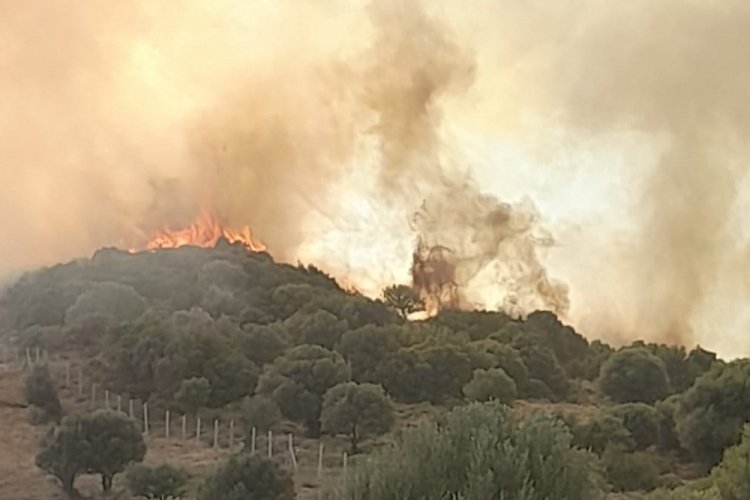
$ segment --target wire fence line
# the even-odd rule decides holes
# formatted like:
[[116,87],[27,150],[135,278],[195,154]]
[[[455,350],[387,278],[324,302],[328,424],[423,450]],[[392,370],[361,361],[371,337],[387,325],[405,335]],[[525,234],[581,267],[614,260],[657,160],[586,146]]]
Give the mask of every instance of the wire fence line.
[[82,366],[56,356],[51,357],[48,351],[38,348],[13,349],[0,344],[0,372],[26,372],[41,364],[46,365],[61,392],[79,405],[83,405],[90,411],[104,409],[122,413],[137,421],[146,440],[161,439],[187,443],[192,442],[228,455],[246,448],[251,454],[262,453],[269,458],[280,462],[296,474],[302,468],[312,472],[306,480],[309,486],[320,488],[324,482],[327,471],[330,476],[334,469],[339,469],[334,480],[345,480],[348,458],[347,451],[332,454],[321,439],[313,447],[307,439],[304,446],[300,446],[293,433],[276,434],[272,431],[260,432],[255,426],[247,430],[233,419],[210,418],[174,412],[167,407],[114,392],[86,377]]

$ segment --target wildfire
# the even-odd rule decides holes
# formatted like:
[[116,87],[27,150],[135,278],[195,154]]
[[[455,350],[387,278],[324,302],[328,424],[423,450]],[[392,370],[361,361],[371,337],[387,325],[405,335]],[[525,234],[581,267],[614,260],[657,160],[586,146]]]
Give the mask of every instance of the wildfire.
[[244,246],[249,250],[258,252],[266,250],[266,246],[255,240],[248,225],[238,230],[231,229],[224,226],[217,217],[209,213],[204,213],[189,226],[185,228],[176,230],[165,228],[147,243],[146,248],[150,250],[176,248],[185,246],[214,247],[222,238],[233,244],[239,244]]

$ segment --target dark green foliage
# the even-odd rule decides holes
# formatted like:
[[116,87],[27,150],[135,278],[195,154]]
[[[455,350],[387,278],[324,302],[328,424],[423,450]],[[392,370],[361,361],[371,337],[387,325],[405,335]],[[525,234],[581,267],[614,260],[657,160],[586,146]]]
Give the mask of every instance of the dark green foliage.
[[664,467],[664,461],[657,456],[647,452],[640,451],[628,452],[615,448],[608,448],[602,458],[605,468],[608,481],[615,491],[621,492],[626,491],[651,491],[659,485],[659,477]]
[[345,320],[341,320],[333,314],[325,310],[319,310],[313,313],[307,313],[300,311],[294,314],[283,323],[294,345],[306,344],[315,345],[319,345],[328,349],[333,349],[341,337],[348,329],[348,324]]
[[473,311],[446,310],[430,320],[431,323],[446,327],[455,332],[460,332],[465,334],[472,340],[479,340],[488,338],[494,333],[503,330],[509,323],[516,324],[510,317],[501,312]]
[[715,364],[711,370],[697,379],[693,387],[683,394],[675,416],[676,427],[680,442],[695,460],[709,467],[718,463],[725,449],[739,442],[743,425],[750,415],[750,360],[744,359],[725,364]]
[[193,415],[197,414],[198,410],[206,406],[211,390],[209,381],[203,377],[198,377],[185,380],[181,383],[180,388],[175,395],[175,400],[181,410],[187,414]]
[[406,319],[409,314],[424,310],[424,302],[414,290],[414,289],[406,285],[393,285],[384,289],[383,293],[383,297],[386,305],[396,310],[402,319]]
[[680,396],[676,395],[672,395],[664,400],[660,401],[655,404],[659,423],[659,448],[664,451],[678,451],[682,449],[677,434],[675,417],[679,404]]
[[376,383],[383,382],[387,379],[388,375],[386,367],[389,359],[400,347],[402,331],[399,326],[391,326],[379,327],[371,325],[344,333],[337,347],[337,351],[342,354],[351,367],[353,379],[358,382]]
[[611,411],[613,415],[622,419],[624,425],[632,437],[635,445],[637,449],[642,450],[650,446],[658,444],[660,440],[660,420],[658,411],[652,406],[642,403],[629,403],[615,406]]
[[471,359],[466,351],[454,345],[447,344],[430,346],[419,351],[420,358],[428,368],[428,379],[422,383],[423,387],[423,397],[434,403],[444,402],[448,398],[461,398],[463,386],[471,380],[473,369]]
[[669,346],[662,344],[647,344],[641,341],[632,343],[633,347],[642,347],[661,359],[664,363],[673,391],[677,393],[683,392],[692,386],[697,377],[708,371],[716,360],[716,354],[698,347],[688,353],[683,346]]
[[63,419],[62,424],[48,436],[36,458],[37,465],[60,480],[64,491],[69,496],[73,494],[75,478],[82,473],[97,474],[101,476],[102,488],[104,492],[111,490],[113,477],[124,470],[130,463],[142,461],[147,449],[137,423],[122,414],[110,411],[98,411],[91,414],[71,416]]
[[198,500],[291,500],[295,499],[294,485],[290,474],[274,462],[256,455],[242,454],[231,458],[214,474],[206,479],[198,492]]
[[57,390],[52,380],[47,365],[36,365],[26,380],[25,385],[25,396],[28,403],[38,408],[41,412],[41,423],[45,423],[51,421],[58,423],[63,415],[62,408],[58,397]]
[[258,392],[273,399],[287,418],[304,423],[312,434],[319,433],[319,419],[323,396],[328,389],[342,382],[350,380],[350,369],[339,354],[319,346],[301,345],[291,349],[271,365],[262,376],[258,386]]
[[509,408],[495,403],[461,406],[448,414],[442,426],[431,422],[423,422],[405,433],[395,446],[381,449],[353,468],[346,485],[347,500],[389,500],[397,498],[407,500],[453,498],[477,499],[514,498],[529,500],[600,500],[603,494],[594,456],[571,447],[569,433],[562,422],[545,416],[536,416],[521,424],[515,421]]
[[464,395],[470,400],[484,402],[492,400],[507,404],[513,401],[517,395],[516,385],[513,381],[502,368],[492,368],[487,370],[481,369],[474,370],[471,381],[464,385],[463,390]]
[[[537,341],[529,337],[519,338],[515,346],[519,352],[524,365],[527,367],[530,379],[535,379],[542,382],[551,391],[548,395],[551,399],[558,400],[562,400],[566,398],[569,392],[570,388],[568,377],[551,350],[542,345],[538,344]],[[539,389],[531,387],[527,389],[525,388],[524,392],[533,397],[540,397]]]
[[190,476],[185,470],[165,464],[154,467],[138,464],[127,468],[126,477],[128,488],[134,496],[154,500],[166,500],[183,498],[186,494],[188,480]]
[[745,424],[740,443],[732,447],[727,449],[721,462],[711,473],[711,480],[720,493],[722,500],[747,500],[750,496],[750,424]]
[[270,430],[283,419],[278,404],[268,397],[256,395],[245,400],[242,407],[242,421],[246,434],[250,433],[252,428],[255,427],[258,433],[264,433]]
[[389,431],[394,423],[394,414],[392,405],[381,387],[373,384],[358,384],[354,382],[347,382],[335,386],[328,390],[324,397],[321,418],[322,430],[332,435],[348,435],[350,442],[350,451],[353,455],[359,452],[359,442],[368,437],[381,435]]
[[607,449],[632,450],[635,444],[631,435],[621,418],[609,412],[603,412],[587,422],[581,423],[574,421],[570,424],[573,435],[573,443],[578,447],[590,450],[601,456]]
[[669,379],[663,361],[642,347],[623,349],[612,355],[602,366],[599,381],[599,386],[602,393],[619,403],[634,402],[652,403],[667,396],[671,391]]
[[439,392],[439,388],[430,389],[426,386],[431,383],[430,378],[433,369],[420,357],[418,352],[409,348],[402,348],[386,358],[382,364],[382,384],[388,393],[395,399],[401,402],[410,403],[424,401],[430,392]]
[[145,311],[146,301],[132,287],[112,282],[102,282],[95,285],[81,294],[66,312],[65,319],[66,324],[81,324],[92,318],[102,319],[106,324],[116,324],[121,322],[135,320]]

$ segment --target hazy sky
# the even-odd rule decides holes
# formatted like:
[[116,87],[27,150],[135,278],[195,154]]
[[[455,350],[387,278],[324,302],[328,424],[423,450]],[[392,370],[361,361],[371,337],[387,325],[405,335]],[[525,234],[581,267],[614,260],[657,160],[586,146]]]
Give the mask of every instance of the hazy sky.
[[[480,267],[467,284],[467,301],[490,307],[502,305],[507,287],[534,294],[540,285],[566,284],[571,306],[566,318],[589,336],[616,340],[642,338],[700,343],[725,355],[750,354],[748,302],[748,135],[750,125],[750,5],[744,0],[525,1],[431,2],[395,2],[191,0],[180,2],[23,2],[0,0],[0,219],[4,235],[0,247],[0,275],[89,254],[102,245],[139,246],[163,224],[185,224],[207,207],[234,225],[248,224],[280,260],[317,262],[343,280],[372,293],[391,281],[406,281],[416,236],[459,244]],[[533,219],[528,231],[509,232],[493,261],[476,260],[487,232],[498,230],[470,212],[484,193],[488,201]],[[419,235],[410,220],[425,199],[437,210],[454,211],[462,216]]]

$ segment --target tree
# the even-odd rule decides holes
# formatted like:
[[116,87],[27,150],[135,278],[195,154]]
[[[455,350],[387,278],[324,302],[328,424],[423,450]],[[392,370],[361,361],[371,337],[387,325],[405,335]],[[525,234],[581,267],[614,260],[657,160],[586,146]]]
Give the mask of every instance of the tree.
[[463,386],[463,392],[466,397],[471,400],[484,402],[494,400],[507,404],[513,401],[517,395],[516,385],[513,381],[502,368],[485,369],[480,369],[474,370],[472,380]]
[[383,383],[388,374],[385,366],[387,361],[400,347],[400,342],[402,331],[400,326],[394,325],[383,327],[370,325],[344,333],[339,342],[337,348],[351,367],[353,380],[363,383]]
[[614,490],[619,492],[640,490],[645,491],[653,490],[658,484],[658,478],[665,464],[655,455],[642,451],[628,452],[610,446],[604,453],[602,459],[607,474],[607,478]]
[[231,457],[216,473],[206,479],[198,492],[198,500],[293,500],[295,496],[294,485],[290,474],[274,462],[258,455],[242,455]]
[[282,418],[279,406],[270,398],[260,395],[256,395],[245,400],[242,410],[242,421],[246,431],[250,433],[253,426],[257,432],[264,433],[280,422]]
[[87,448],[83,433],[80,416],[70,416],[63,419],[61,426],[51,431],[43,440],[41,449],[36,457],[35,462],[38,467],[58,479],[66,497],[71,499],[75,497],[75,481],[78,475],[86,471],[90,452]]
[[189,475],[185,470],[167,464],[163,464],[156,467],[150,467],[142,464],[138,464],[127,468],[126,477],[128,488],[134,496],[145,498],[149,500],[166,500],[183,498],[186,492]]
[[391,285],[383,290],[383,295],[386,305],[396,310],[401,318],[405,319],[412,313],[424,310],[424,302],[414,290],[414,289],[406,285]]
[[661,359],[641,347],[622,349],[611,356],[602,366],[599,379],[599,387],[602,393],[619,403],[637,402],[652,403],[665,397],[671,392],[670,384],[664,363]]
[[594,455],[571,446],[571,436],[562,422],[552,417],[537,415],[521,423],[515,420],[512,410],[498,403],[474,403],[454,409],[446,415],[442,424],[431,421],[424,421],[405,431],[393,446],[381,448],[351,470],[346,479],[346,498],[374,500],[444,498],[484,499],[507,498],[530,500],[600,500],[603,496],[602,483]]
[[197,377],[185,380],[181,383],[180,388],[175,395],[175,399],[177,403],[184,412],[188,414],[195,415],[199,409],[205,407],[208,401],[211,389],[208,380],[204,377]]
[[87,458],[86,472],[100,474],[103,492],[107,492],[111,490],[113,479],[116,474],[124,471],[129,464],[142,461],[146,452],[146,446],[139,428],[135,421],[118,412],[101,410],[85,416],[81,419],[82,429],[82,436],[86,444],[86,448],[90,451]]
[[719,462],[725,449],[738,443],[742,435],[742,427],[750,414],[750,386],[747,382],[750,378],[750,360],[742,359],[726,364],[715,364],[709,372],[698,378],[693,386],[683,394],[674,416],[678,436],[682,447],[686,449],[696,461],[708,468]]
[[652,406],[642,403],[629,403],[615,406],[611,411],[614,416],[621,418],[625,427],[633,438],[636,448],[640,450],[643,450],[652,445],[659,443],[660,439],[660,421],[659,412]]
[[742,439],[740,443],[726,450],[722,462],[711,471],[711,478],[713,483],[720,492],[722,500],[745,500],[750,498],[750,424],[745,424],[742,434]]
[[620,417],[614,415],[610,412],[604,412],[585,423],[572,422],[571,428],[573,435],[573,443],[577,446],[584,449],[588,449],[601,456],[608,448],[630,451],[634,448],[633,438]]
[[260,379],[257,393],[271,397],[278,404],[281,411],[287,418],[305,423],[309,431],[314,435],[319,433],[320,425],[319,421],[323,395],[330,388],[342,382],[350,380],[350,370],[342,357],[337,353],[319,346],[303,345],[292,348],[270,365]]
[[133,287],[113,282],[102,282],[95,285],[90,289],[81,294],[66,312],[65,319],[66,324],[80,324],[90,319],[95,318],[103,320],[105,324],[113,325],[123,321],[131,321],[137,319],[145,311],[146,303],[145,299],[135,291]]
[[47,365],[37,365],[33,369],[30,375],[27,377],[25,385],[25,395],[28,403],[40,409],[42,413],[42,423],[50,420],[59,423],[63,413],[61,405],[58,397],[57,390],[52,380]]
[[381,435],[389,431],[394,424],[394,417],[392,405],[381,387],[373,384],[358,384],[354,382],[347,382],[335,386],[328,390],[324,397],[321,418],[322,430],[333,435],[342,434],[348,435],[350,440],[350,450],[352,454],[358,453],[360,440],[367,437]]
[[98,411],[91,414],[70,416],[63,419],[61,426],[50,433],[43,442],[42,447],[36,458],[36,464],[45,471],[55,476],[61,483],[64,492],[70,499],[75,495],[74,483],[77,476],[83,473],[101,474],[102,489],[106,492],[110,490],[114,476],[122,471],[131,463],[141,461],[145,455],[146,445],[135,421],[119,413],[110,411]]

